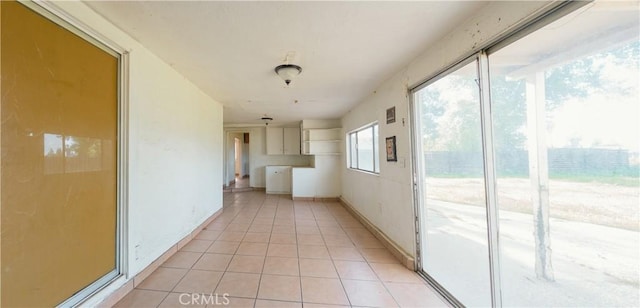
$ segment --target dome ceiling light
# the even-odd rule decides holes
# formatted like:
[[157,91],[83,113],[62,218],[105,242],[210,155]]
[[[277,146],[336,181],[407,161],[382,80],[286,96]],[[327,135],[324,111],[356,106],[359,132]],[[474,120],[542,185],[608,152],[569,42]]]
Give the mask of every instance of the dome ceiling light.
[[275,66],[275,71],[285,82],[287,86],[290,84],[294,77],[298,75],[302,72],[302,68],[300,66],[293,64],[283,64],[276,67]]
[[272,117],[269,117],[265,115],[265,116],[262,117],[261,120],[264,121],[265,125],[268,126],[269,124],[273,119]]

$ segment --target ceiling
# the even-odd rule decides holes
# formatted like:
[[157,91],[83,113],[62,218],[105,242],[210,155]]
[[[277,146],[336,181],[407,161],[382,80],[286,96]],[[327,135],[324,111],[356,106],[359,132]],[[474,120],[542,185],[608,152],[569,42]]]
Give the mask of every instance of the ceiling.
[[[339,118],[366,97],[384,81],[487,3],[478,1],[400,2],[319,2],[167,1],[90,1],[86,4],[140,42],[209,95],[224,105],[224,122],[225,126],[261,124],[260,118],[265,115],[273,117],[273,124],[294,122],[303,119],[322,119]],[[275,66],[282,64],[289,52],[295,53],[290,62],[301,66],[303,71],[288,87],[274,72]]]

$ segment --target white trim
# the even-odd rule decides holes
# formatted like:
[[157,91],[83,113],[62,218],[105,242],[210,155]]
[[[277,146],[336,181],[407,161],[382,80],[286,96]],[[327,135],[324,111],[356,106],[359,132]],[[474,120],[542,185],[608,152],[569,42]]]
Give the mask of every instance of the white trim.
[[76,307],[96,293],[103,289],[121,276],[116,269],[115,269],[100,278],[76,293],[74,295],[58,305],[57,307]]
[[128,220],[129,182],[129,103],[130,91],[129,93],[130,75],[129,53],[125,51],[121,54],[119,64],[119,93],[118,116],[118,196],[118,204],[117,208],[118,212],[117,255],[120,260],[117,260],[119,272],[124,275],[127,279],[130,278],[128,252],[129,218]]
[[408,114],[410,139],[409,146],[412,194],[413,214],[413,233],[415,237],[414,245],[414,268],[417,272],[421,270],[421,256],[422,250],[420,246],[422,241],[420,233],[422,229],[421,222],[419,218],[420,212],[419,208],[420,206],[422,191],[419,187],[418,172],[423,169],[421,162],[416,154],[416,149],[423,149],[421,135],[416,127],[418,121],[416,116],[419,112],[419,108],[415,103],[415,92],[407,88],[409,116]]
[[[427,273],[423,267],[422,260],[424,259],[423,252],[420,246],[422,241],[422,236],[427,233],[426,222],[422,217],[422,213],[426,211],[426,202],[420,197],[424,195],[425,187],[425,180],[421,170],[424,170],[424,155],[421,154],[423,148],[420,131],[420,106],[415,100],[415,94],[439,80],[460,69],[475,62],[476,64],[476,75],[481,74],[478,71],[479,54],[475,53],[469,57],[456,62],[428,80],[422,83],[418,86],[410,89],[411,114],[409,119],[415,119],[411,126],[412,135],[413,137],[412,141],[418,144],[412,149],[412,155],[415,162],[413,171],[414,177],[414,210],[415,212],[414,223],[416,230],[416,237],[415,241],[416,247],[416,270],[438,294],[441,297],[454,307],[465,307],[462,303],[436,280]],[[417,151],[420,151],[416,158]]]
[[107,38],[84,23],[75,18],[57,6],[54,1],[32,0],[17,0],[22,4],[47,18],[53,22],[86,40],[115,57],[119,57],[126,50],[118,44]]
[[485,193],[486,210],[489,269],[492,307],[502,307],[502,299],[501,292],[502,288],[500,279],[501,275],[499,241],[499,220],[497,198],[495,162],[493,135],[493,124],[491,109],[491,102],[488,55],[482,51],[478,57],[477,68],[479,76],[480,108],[480,114],[483,156],[484,161]]
[[[347,169],[357,171],[364,172],[368,174],[379,175],[380,173],[380,167],[376,170],[376,158],[378,161],[378,167],[380,164],[380,142],[374,138],[375,136],[373,127],[377,126],[378,134],[378,139],[380,138],[380,126],[377,120],[368,124],[347,132],[345,136],[346,146],[346,156]],[[357,165],[359,165],[358,157],[357,154],[358,150],[357,133],[365,130],[369,128],[373,129],[372,130],[372,140],[373,170],[368,170],[357,168],[351,167],[351,158],[353,154],[351,150],[351,134],[356,134],[356,155]],[[377,151],[375,145],[376,141],[378,144]]]

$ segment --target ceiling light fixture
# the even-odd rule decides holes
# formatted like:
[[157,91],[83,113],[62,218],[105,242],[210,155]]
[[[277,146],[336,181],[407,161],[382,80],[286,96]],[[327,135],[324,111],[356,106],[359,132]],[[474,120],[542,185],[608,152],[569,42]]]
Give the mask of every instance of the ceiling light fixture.
[[261,118],[262,122],[263,120],[266,126],[267,125],[268,127],[269,123],[274,119],[271,117],[269,117],[265,115],[265,116]]
[[298,75],[302,72],[302,68],[300,66],[292,64],[283,64],[281,65],[280,65],[275,68],[275,72],[284,80],[287,86],[291,83],[292,79]]

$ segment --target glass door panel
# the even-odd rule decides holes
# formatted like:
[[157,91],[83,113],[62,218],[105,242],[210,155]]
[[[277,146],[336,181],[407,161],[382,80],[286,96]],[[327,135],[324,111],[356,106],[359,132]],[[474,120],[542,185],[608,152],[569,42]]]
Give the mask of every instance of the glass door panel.
[[106,52],[30,9],[18,2],[1,1],[1,126],[1,266],[1,307],[37,307],[56,306],[106,275],[114,275],[116,268],[117,199],[118,58]]
[[640,162],[638,154],[640,150],[640,52],[638,6],[629,2],[594,2],[489,55],[496,158],[501,273],[503,306],[565,306],[631,307],[640,305],[639,281],[640,273]]
[[491,306],[488,248],[488,239],[483,154],[477,62],[473,61],[414,93],[414,101],[417,165],[418,173],[421,234],[421,270],[435,280],[465,306]]

